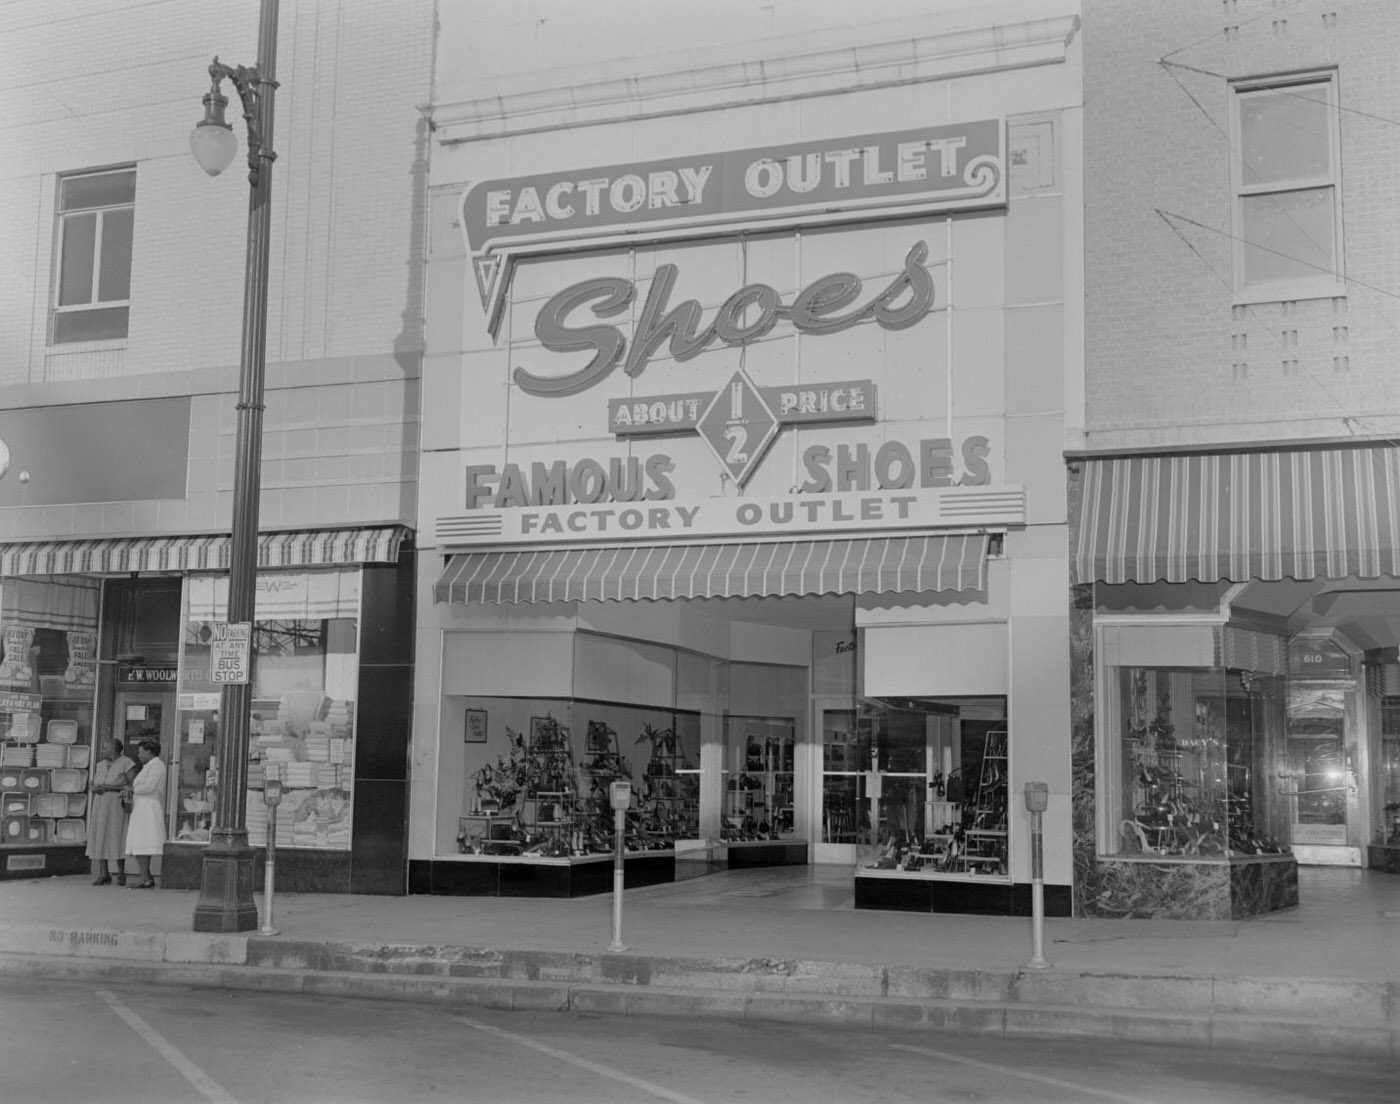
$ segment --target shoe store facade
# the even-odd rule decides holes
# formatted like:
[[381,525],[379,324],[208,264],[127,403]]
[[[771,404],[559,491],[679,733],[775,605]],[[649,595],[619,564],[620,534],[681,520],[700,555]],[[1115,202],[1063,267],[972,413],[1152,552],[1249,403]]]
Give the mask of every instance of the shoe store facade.
[[1078,40],[1074,15],[996,24],[993,4],[966,25],[914,14],[886,38],[876,25],[760,40],[762,67],[636,50],[624,80],[566,82],[550,69],[547,39],[504,93],[486,74],[454,81],[484,49],[473,28],[443,21],[437,66],[446,94],[432,108],[429,246],[409,886],[416,893],[570,896],[609,889],[619,788],[629,886],[730,866],[836,862],[851,867],[858,907],[992,913],[1029,912],[1032,865],[1026,783],[1044,783],[1046,910],[1071,911],[1068,533],[1062,458],[1081,334]]

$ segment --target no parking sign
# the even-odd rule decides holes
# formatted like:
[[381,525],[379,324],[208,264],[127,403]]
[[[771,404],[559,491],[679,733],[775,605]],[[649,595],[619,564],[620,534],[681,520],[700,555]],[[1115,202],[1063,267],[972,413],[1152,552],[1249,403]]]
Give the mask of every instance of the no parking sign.
[[211,679],[212,683],[235,684],[247,684],[250,680],[250,657],[251,623],[212,623],[211,628]]

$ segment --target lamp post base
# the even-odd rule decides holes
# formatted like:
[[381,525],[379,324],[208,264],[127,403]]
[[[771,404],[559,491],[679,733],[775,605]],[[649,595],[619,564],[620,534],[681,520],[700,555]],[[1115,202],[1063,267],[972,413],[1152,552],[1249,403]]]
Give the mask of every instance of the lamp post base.
[[201,875],[201,894],[194,910],[193,931],[226,933],[255,930],[258,926],[258,913],[253,897],[256,850],[246,844],[246,832],[237,837],[210,843],[204,852]]

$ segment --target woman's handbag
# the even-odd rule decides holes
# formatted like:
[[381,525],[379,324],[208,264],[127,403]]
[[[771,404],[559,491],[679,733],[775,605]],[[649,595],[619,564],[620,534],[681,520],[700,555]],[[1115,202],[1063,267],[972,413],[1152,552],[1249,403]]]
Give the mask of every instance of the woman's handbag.
[[129,787],[125,787],[121,792],[120,802],[123,812],[130,813],[133,807],[133,790]]

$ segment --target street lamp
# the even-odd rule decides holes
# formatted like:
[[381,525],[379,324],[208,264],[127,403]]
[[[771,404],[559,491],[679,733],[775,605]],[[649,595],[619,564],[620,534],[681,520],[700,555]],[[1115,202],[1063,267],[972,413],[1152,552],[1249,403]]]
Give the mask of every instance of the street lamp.
[[[213,88],[204,98],[205,116],[190,137],[191,151],[205,172],[215,176],[233,161],[237,141],[222,114],[228,101],[219,91],[223,79],[231,80],[240,97],[246,122],[250,189],[246,257],[227,621],[252,623],[255,610],[267,309],[272,151],[278,0],[261,0],[257,65],[251,68],[224,66],[216,56],[209,68]],[[223,684],[220,708],[222,739],[211,839],[203,854],[200,896],[195,909],[193,930],[219,932],[248,931],[259,926],[253,895],[255,852],[248,844],[245,813],[252,685],[246,682]]]

